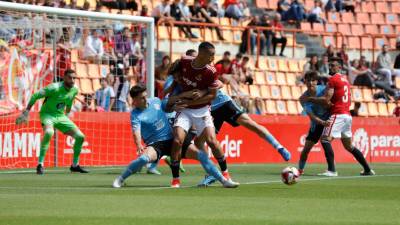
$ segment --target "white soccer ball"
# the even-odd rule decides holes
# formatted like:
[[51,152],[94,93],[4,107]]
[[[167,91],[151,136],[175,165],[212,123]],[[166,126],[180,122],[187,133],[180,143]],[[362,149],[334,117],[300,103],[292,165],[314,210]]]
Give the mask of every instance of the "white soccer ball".
[[297,183],[299,179],[300,175],[298,169],[294,167],[290,166],[287,167],[283,169],[281,174],[282,182],[288,185],[292,185]]

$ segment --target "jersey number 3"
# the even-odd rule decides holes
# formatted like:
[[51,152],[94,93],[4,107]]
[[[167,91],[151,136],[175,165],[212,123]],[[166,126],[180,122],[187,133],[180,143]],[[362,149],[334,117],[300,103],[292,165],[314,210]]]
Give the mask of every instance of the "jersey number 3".
[[342,102],[347,103],[349,99],[349,88],[347,85],[343,87],[344,89],[344,96],[342,98]]

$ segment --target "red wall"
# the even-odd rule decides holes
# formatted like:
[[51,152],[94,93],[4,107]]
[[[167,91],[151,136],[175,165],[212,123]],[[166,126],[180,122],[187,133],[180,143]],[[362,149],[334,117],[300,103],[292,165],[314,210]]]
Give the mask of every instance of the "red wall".
[[[86,136],[83,152],[81,156],[81,164],[87,166],[118,165],[125,165],[136,157],[135,149],[130,128],[128,113],[75,113],[72,119],[80,128]],[[0,168],[24,168],[36,166],[39,149],[40,139],[42,135],[38,114],[31,113],[31,120],[28,125],[18,126],[14,125],[16,115],[9,116],[0,118],[1,125],[0,129]],[[400,127],[398,118],[354,118],[353,123],[354,144],[360,148],[369,161],[376,162],[400,162]],[[241,127],[233,128],[225,124],[218,137],[228,157],[228,163],[274,163],[283,162],[280,156],[270,145],[253,133]],[[252,116],[256,121],[267,127],[274,136],[286,147],[290,150],[293,156],[291,162],[297,162],[301,150],[303,146],[308,129],[309,121],[307,117],[297,116]],[[71,164],[73,139],[67,137],[58,132],[59,137],[58,146],[59,151],[57,159],[59,166],[67,166]],[[339,141],[335,141],[333,145],[336,162],[354,162],[351,155],[344,150]],[[325,162],[322,147],[318,144],[309,155],[309,162]],[[53,140],[45,159],[45,166],[52,166],[55,158]]]

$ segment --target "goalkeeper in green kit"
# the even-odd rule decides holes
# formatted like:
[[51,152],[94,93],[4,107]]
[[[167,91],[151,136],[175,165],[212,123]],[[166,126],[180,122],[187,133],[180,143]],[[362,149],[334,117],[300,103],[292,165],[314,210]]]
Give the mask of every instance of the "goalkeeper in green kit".
[[36,170],[36,174],[44,174],[44,169],[43,164],[46,152],[49,146],[51,138],[54,133],[54,127],[65,134],[73,137],[75,141],[73,148],[74,152],[73,163],[70,168],[71,173],[72,172],[88,173],[88,171],[79,166],[79,158],[84,140],[85,136],[75,124],[69,119],[65,113],[69,113],[71,109],[74,98],[78,94],[78,90],[74,85],[75,71],[69,69],[65,71],[63,82],[53,83],[33,94],[27,106],[27,107],[17,119],[16,124],[26,123],[28,121],[29,111],[38,99],[45,98],[40,111],[40,118],[43,129],[44,135],[41,141],[39,161]]

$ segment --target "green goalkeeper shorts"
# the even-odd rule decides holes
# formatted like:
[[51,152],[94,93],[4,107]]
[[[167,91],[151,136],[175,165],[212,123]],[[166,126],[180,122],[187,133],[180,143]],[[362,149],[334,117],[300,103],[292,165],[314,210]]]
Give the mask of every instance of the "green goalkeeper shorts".
[[76,130],[79,128],[65,115],[57,115],[57,116],[46,114],[40,114],[40,119],[43,127],[46,126],[52,126],[57,129],[64,133],[65,133],[72,130]]

